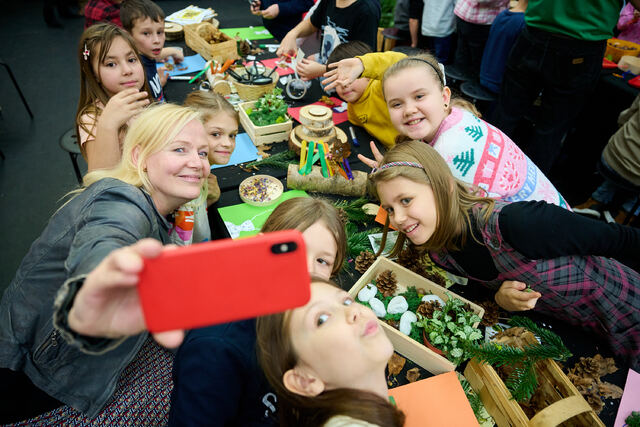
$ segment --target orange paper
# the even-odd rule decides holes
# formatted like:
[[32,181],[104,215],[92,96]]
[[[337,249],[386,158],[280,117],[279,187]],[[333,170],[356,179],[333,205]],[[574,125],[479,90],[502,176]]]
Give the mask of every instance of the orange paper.
[[[383,225],[384,225],[388,215],[386,211],[381,207],[379,207],[377,214],[375,218],[375,221]],[[398,230],[391,225],[391,224],[389,224],[389,228],[393,230]]]
[[450,372],[398,387],[389,390],[389,395],[393,397],[399,409],[403,411],[406,417],[404,427],[466,427],[479,425],[455,372]]

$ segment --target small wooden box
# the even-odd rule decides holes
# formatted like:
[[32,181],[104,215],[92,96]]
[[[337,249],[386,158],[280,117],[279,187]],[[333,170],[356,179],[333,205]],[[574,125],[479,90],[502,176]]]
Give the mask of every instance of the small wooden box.
[[292,120],[290,119],[286,122],[263,126],[256,126],[247,115],[246,109],[254,107],[255,101],[251,101],[238,104],[239,111],[240,123],[251,139],[256,146],[266,144],[283,141],[287,140],[292,129]]
[[[398,282],[397,293],[402,293],[410,286],[422,288],[446,301],[448,298],[446,292],[468,304],[472,307],[473,312],[482,317],[484,313],[484,309],[468,300],[395,263],[384,257],[380,256],[352,287],[348,292],[357,302],[357,294],[364,286],[372,282],[382,272],[386,270],[392,270],[396,275]],[[455,370],[456,366],[443,356],[439,355],[378,318],[379,323],[392,343],[396,351],[414,362],[433,374],[439,374]]]
[[184,31],[185,43],[193,50],[201,55],[207,61],[213,59],[218,62],[222,63],[229,59],[238,59],[237,46],[236,40],[223,33],[221,34],[226,41],[214,44],[210,44],[198,34],[197,30],[199,26],[204,25],[216,26],[208,22],[204,23],[192,24],[183,26]]
[[[479,362],[474,358],[468,362],[464,375],[480,398],[487,410],[499,427],[550,427],[559,425],[580,427],[585,426],[605,426],[576,388],[562,371],[556,362],[550,359],[544,360],[536,364],[536,373],[539,384],[539,391],[542,395],[547,406],[536,414],[533,418],[529,419],[520,406],[513,398],[511,394],[492,366]],[[532,334],[526,334],[527,343],[538,343]]]

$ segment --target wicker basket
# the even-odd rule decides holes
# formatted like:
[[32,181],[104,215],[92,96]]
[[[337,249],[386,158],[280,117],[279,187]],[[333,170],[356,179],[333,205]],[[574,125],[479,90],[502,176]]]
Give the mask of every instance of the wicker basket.
[[[272,83],[264,85],[252,85],[240,83],[232,77],[230,77],[239,97],[244,101],[255,101],[265,94],[271,92],[275,87],[278,81],[279,76],[276,71],[271,75]],[[241,76],[244,74],[244,69],[240,67],[233,70]],[[273,69],[267,69],[269,72]],[[268,75],[268,72],[264,74]]]
[[192,24],[184,26],[184,31],[185,41],[188,46],[207,60],[215,59],[218,62],[222,63],[229,59],[235,60],[239,58],[237,51],[237,44],[236,40],[221,32],[222,36],[226,41],[211,45],[197,33],[200,26],[210,26],[212,30],[217,30],[216,26],[209,22],[202,22],[204,23]]
[[640,52],[640,45],[636,43],[620,39],[612,38],[607,41],[607,45],[605,53],[605,58],[609,59],[614,62],[618,63],[622,56],[637,56]]

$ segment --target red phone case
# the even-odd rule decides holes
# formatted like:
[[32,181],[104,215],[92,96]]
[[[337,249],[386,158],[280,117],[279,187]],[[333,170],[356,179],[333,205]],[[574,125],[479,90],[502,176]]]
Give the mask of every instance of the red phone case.
[[[284,230],[238,240],[227,239],[208,242],[166,251],[159,258],[145,260],[145,265],[140,277],[138,288],[147,328],[153,332],[177,329],[186,329],[239,320],[282,311],[303,305],[310,299],[310,278],[307,267],[305,247],[301,232],[295,230]],[[285,244],[295,244],[296,249],[285,253],[275,253]]]

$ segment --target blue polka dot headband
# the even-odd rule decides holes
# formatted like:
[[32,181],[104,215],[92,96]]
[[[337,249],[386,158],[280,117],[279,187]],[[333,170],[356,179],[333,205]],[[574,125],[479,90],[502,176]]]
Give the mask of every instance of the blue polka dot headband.
[[383,165],[377,168],[373,168],[371,172],[372,174],[377,172],[378,171],[386,169],[393,167],[400,166],[414,167],[415,168],[424,169],[422,165],[418,163],[414,162],[398,161],[394,162],[390,162]]

